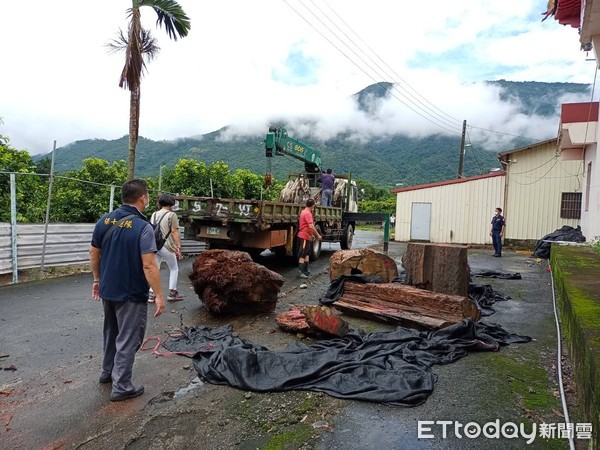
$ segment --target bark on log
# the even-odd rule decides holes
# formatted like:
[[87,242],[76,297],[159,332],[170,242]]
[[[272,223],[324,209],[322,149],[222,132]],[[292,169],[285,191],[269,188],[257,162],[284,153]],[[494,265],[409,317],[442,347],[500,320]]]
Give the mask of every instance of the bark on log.
[[304,306],[301,310],[305,316],[307,322],[311,329],[318,332],[323,332],[340,337],[344,336],[348,333],[349,329],[348,323],[336,314],[334,314],[331,308],[324,306]]
[[194,262],[189,277],[196,293],[211,313],[246,313],[269,312],[275,309],[279,291],[284,282],[284,278],[280,275],[253,261],[247,253],[238,251],[222,250],[208,250],[201,253]]
[[343,250],[335,252],[330,259],[330,280],[332,281],[343,275],[363,274],[368,275],[379,275],[385,283],[389,283],[394,279],[398,277],[398,269],[395,261],[386,254],[370,249],[361,249],[359,250]]
[[467,247],[462,245],[436,244],[408,243],[407,249],[402,258],[402,264],[406,272],[405,284],[414,286],[421,289],[452,295],[468,296],[469,282],[469,268],[467,258]]
[[286,312],[277,315],[275,321],[279,327],[286,331],[299,332],[309,334],[318,334],[325,333],[341,337],[345,336],[349,330],[349,326],[347,322],[338,315],[333,312],[331,308],[324,306],[306,306],[299,308],[295,307]]
[[436,293],[397,283],[385,283],[381,284],[369,283],[364,284],[347,282],[344,286],[344,294],[332,305],[337,309],[346,313],[422,329],[438,329],[456,323],[468,317],[478,321],[480,315],[477,305],[473,301],[466,297]]

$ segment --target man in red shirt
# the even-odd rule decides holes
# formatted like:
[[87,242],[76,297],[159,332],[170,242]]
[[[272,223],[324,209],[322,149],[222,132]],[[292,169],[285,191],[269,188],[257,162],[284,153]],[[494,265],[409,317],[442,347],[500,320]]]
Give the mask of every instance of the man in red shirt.
[[305,279],[309,277],[308,267],[310,251],[312,242],[315,238],[322,239],[322,238],[315,226],[312,214],[315,208],[315,203],[313,199],[308,199],[306,202],[306,206],[301,212],[299,217],[298,246],[299,268],[298,277]]

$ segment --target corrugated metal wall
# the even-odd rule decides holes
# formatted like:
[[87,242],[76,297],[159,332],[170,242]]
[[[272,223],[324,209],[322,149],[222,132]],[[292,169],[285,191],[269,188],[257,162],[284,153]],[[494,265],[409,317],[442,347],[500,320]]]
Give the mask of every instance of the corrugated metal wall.
[[[83,264],[89,262],[89,250],[94,224],[49,224],[44,262],[45,266],[54,266],[78,264]],[[39,267],[41,264],[44,234],[44,224],[17,224],[17,262],[18,270]],[[0,223],[0,274],[12,273],[12,264],[11,227],[9,223]],[[185,256],[200,253],[204,248],[204,244],[194,240],[182,240],[182,252]],[[180,233],[183,237],[183,228]]]
[[562,192],[583,192],[582,161],[563,161],[556,154],[556,142],[551,142],[528,148],[509,155],[510,162],[508,168],[506,177],[507,189],[507,196],[504,213],[507,222],[505,239],[536,240],[564,225],[575,227],[580,224],[578,219],[560,219],[561,196]]
[[483,244],[491,242],[489,236],[489,226],[496,207],[503,204],[504,190],[504,176],[497,176],[488,178],[476,179],[460,183],[443,185],[422,189],[400,192],[397,195],[395,239],[401,241],[410,241],[412,203],[417,202],[431,203],[431,218],[430,241],[440,243]]

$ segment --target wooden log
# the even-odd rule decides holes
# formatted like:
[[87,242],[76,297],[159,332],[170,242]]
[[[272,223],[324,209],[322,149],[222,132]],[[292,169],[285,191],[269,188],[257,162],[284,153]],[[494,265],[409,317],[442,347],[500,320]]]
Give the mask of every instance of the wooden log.
[[467,258],[467,247],[463,245],[435,244],[422,243],[409,243],[407,249],[402,258],[402,264],[406,272],[405,283],[423,289],[439,293],[464,296],[468,296],[469,278],[469,268]]
[[289,311],[276,315],[275,320],[276,324],[283,330],[308,334],[321,334],[325,333],[341,337],[345,336],[349,330],[349,324],[337,314],[333,312],[331,308],[326,306],[304,306],[300,308],[292,307]]
[[347,313],[423,329],[437,329],[459,322],[465,318],[479,319],[480,315],[477,305],[473,301],[466,297],[436,293],[397,283],[369,283],[363,284],[346,282],[343,294],[333,305],[338,310]]
[[275,321],[278,326],[284,330],[293,332],[302,333],[308,333],[312,331],[309,325],[303,312],[297,307],[294,307],[287,311],[279,314],[275,317]]
[[222,250],[207,250],[198,255],[192,266],[192,271],[189,276],[195,291],[206,307],[212,313],[231,313],[238,314],[262,312],[269,312],[275,309],[277,301],[277,296],[285,280],[282,276],[253,261],[247,253],[238,251]]
[[363,274],[366,275],[379,275],[385,283],[389,283],[394,279],[398,277],[398,269],[394,260],[386,254],[370,249],[361,249],[359,250],[343,250],[335,252],[330,259],[330,280],[334,280],[343,275]]
[[396,324],[411,328],[433,330],[442,328],[450,325],[454,323],[442,319],[438,319],[402,311],[398,309],[386,309],[372,306],[365,304],[353,304],[340,299],[334,305],[337,309],[347,314]]
[[331,308],[324,306],[304,306],[301,310],[304,315],[309,326],[314,330],[318,332],[325,332],[340,337],[345,336],[349,330],[349,326],[347,322],[338,315],[333,313]]

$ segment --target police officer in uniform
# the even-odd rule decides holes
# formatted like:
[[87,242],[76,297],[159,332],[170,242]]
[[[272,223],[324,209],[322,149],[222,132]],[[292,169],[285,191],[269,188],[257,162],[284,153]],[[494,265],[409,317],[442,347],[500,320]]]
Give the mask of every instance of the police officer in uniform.
[[504,234],[505,228],[505,218],[501,214],[503,209],[499,207],[495,209],[495,214],[491,222],[490,236],[492,237],[492,242],[494,247],[495,253],[492,255],[495,257],[501,257],[502,249],[502,238]]

